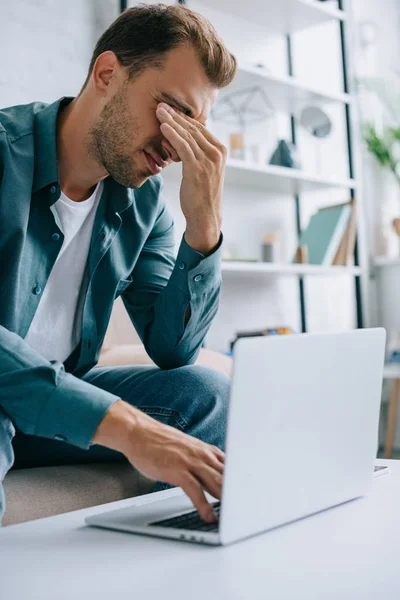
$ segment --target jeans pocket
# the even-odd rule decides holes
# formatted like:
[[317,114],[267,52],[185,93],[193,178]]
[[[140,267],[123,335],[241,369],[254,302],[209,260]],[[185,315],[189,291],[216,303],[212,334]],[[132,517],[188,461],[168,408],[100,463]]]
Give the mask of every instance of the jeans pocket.
[[187,421],[175,410],[162,407],[139,407],[140,410],[148,415],[164,424],[172,426],[183,431],[188,427]]

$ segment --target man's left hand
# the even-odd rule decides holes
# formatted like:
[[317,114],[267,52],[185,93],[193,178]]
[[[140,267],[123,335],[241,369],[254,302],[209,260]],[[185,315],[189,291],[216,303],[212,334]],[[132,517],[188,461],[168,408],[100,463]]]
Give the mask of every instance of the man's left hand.
[[165,103],[160,103],[157,108],[156,114],[161,123],[160,129],[162,133],[174,149],[182,163],[182,181],[180,191],[180,199],[182,211],[186,219],[185,241],[194,249],[205,254],[210,253],[217,245],[219,240],[222,220],[222,193],[227,153],[226,147],[220,142],[200,123],[188,116],[181,114]]

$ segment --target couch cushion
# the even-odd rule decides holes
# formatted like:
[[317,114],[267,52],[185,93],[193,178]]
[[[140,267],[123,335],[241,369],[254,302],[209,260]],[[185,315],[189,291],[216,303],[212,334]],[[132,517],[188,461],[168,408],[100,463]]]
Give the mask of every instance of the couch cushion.
[[[111,347],[103,347],[100,356],[98,363],[99,366],[136,365],[145,364],[153,365],[155,364],[147,354],[142,344],[121,344]],[[232,373],[233,361],[232,357],[210,349],[201,348],[195,364],[204,366],[218,370],[231,377]]]
[[96,463],[45,467],[11,470],[7,475],[3,483],[6,500],[6,508],[3,518],[3,526],[14,524],[46,517],[149,493],[156,484],[142,475],[129,464],[112,462],[113,463]]

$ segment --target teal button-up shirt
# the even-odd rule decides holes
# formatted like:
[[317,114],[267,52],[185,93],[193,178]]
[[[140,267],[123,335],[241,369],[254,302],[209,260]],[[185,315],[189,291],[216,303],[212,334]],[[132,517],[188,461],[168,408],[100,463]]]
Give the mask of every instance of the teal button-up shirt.
[[[64,438],[68,443],[87,449],[98,425],[110,407],[119,397],[85,382],[80,378],[96,365],[115,299],[121,295],[131,320],[150,357],[163,370],[194,363],[206,334],[217,311],[221,281],[221,256],[222,232],[217,250],[207,256],[193,249],[182,238],[176,260],[174,250],[174,222],[163,197],[161,176],[150,177],[139,189],[125,188],[109,176],[104,181],[103,193],[96,213],[87,265],[89,283],[84,305],[81,342],[64,364],[54,360],[49,361],[31,348],[24,340],[63,242],[63,233],[57,226],[50,207],[60,196],[56,149],[56,121],[59,108],[73,99],[64,97],[50,105],[39,102],[0,109],[0,406],[18,429],[25,433],[51,438]],[[185,328],[184,322],[186,311],[190,304],[191,316]]]

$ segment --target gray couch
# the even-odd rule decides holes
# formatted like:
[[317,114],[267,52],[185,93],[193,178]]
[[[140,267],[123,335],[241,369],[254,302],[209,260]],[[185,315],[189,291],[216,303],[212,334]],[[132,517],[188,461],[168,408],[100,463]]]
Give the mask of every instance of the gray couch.
[[[127,462],[77,464],[13,469],[7,474],[3,483],[6,499],[6,509],[3,519],[3,526],[19,523],[128,498],[147,493],[153,488],[154,482],[141,475]],[[124,310],[122,302],[116,301],[98,365],[108,366],[136,364],[154,364],[146,353]],[[220,370],[229,376],[232,371],[232,359],[223,354],[202,348],[195,363]]]
[[11,470],[7,475],[3,483],[6,497],[6,509],[3,519],[3,526],[10,525],[72,511],[136,496],[150,492],[155,483],[142,476],[127,463],[98,463],[27,468]]

